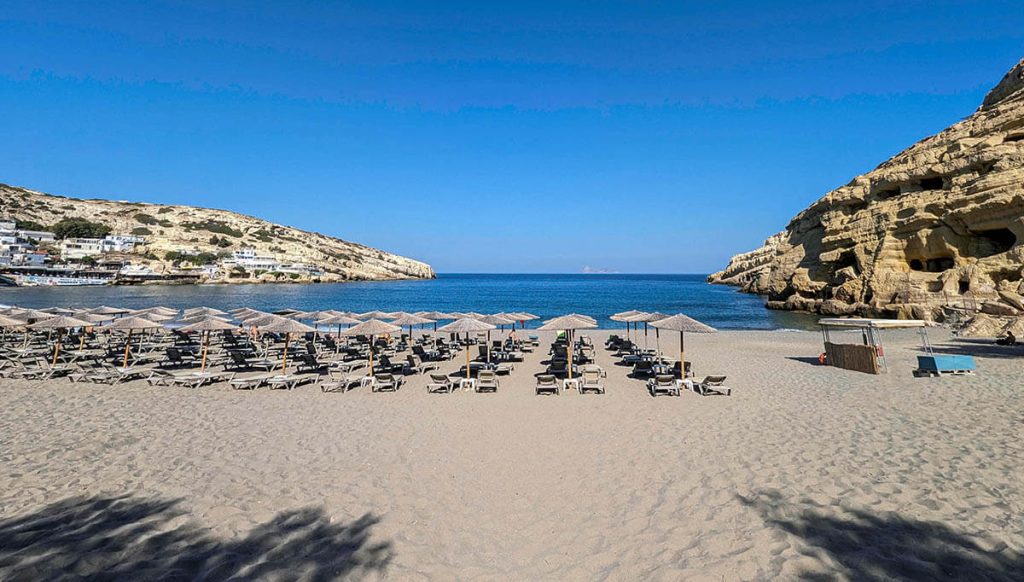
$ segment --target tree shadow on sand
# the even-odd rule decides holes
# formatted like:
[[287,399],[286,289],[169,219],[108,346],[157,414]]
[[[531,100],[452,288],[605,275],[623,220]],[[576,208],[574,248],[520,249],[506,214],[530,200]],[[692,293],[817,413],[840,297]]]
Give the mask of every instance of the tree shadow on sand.
[[[892,513],[876,514],[864,510],[821,505],[810,501],[788,502],[776,491],[767,491],[751,497],[738,496],[742,503],[757,510],[768,524],[801,538],[809,545],[824,551],[843,567],[842,573],[854,580],[1021,580],[1024,573],[1024,555],[1000,542],[988,543],[993,549],[985,549],[973,538],[942,523],[908,519]],[[820,575],[807,574],[805,579],[831,579]]]
[[218,539],[189,520],[179,500],[154,500],[125,497],[73,497],[53,504],[36,512],[0,522],[0,580],[34,580],[70,577],[98,580],[197,579],[211,580],[268,578],[322,580],[357,576],[386,569],[392,555],[390,542],[370,543],[370,530],[380,519],[369,513],[350,523],[332,523],[320,508],[308,508],[280,513],[268,522],[255,527],[245,538]]

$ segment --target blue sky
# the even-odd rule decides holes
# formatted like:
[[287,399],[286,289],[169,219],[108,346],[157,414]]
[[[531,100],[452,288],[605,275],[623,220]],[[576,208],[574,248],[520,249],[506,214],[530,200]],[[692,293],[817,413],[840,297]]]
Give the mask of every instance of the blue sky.
[[508,2],[52,2],[5,2],[0,12],[1,181],[63,195],[198,205],[230,209],[427,260],[440,272],[578,272],[586,266],[628,272],[707,272],[721,268],[732,254],[753,248],[809,203],[919,139],[971,114],[991,86],[1024,55],[1024,6],[1017,2]]

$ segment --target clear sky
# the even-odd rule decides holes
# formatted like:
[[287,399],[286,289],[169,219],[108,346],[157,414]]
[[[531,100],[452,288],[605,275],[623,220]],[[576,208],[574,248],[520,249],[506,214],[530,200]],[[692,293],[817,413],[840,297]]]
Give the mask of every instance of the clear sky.
[[804,206],[919,139],[969,115],[1006,71],[1024,55],[1024,4],[1018,1],[790,2],[241,2],[178,1],[80,2],[7,0],[0,8],[0,181],[63,195],[198,205],[230,209],[427,260],[440,272],[578,272],[585,267],[626,272],[710,272],[780,229]]

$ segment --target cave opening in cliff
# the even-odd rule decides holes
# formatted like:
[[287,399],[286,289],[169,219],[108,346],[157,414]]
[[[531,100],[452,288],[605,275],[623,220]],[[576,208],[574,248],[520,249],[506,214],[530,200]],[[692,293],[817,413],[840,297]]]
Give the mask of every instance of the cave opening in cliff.
[[933,273],[938,273],[946,271],[953,268],[955,265],[955,260],[951,257],[940,257],[938,258],[928,259],[925,263],[925,271]]
[[966,280],[960,280],[958,283],[958,292],[962,295],[968,293],[970,290],[970,281]]
[[944,181],[941,176],[932,176],[923,178],[918,182],[922,190],[938,190],[943,188]]
[[991,172],[994,168],[996,162],[991,160],[989,161],[979,162],[973,165],[972,166],[972,170],[980,175],[985,175]]
[[901,191],[897,185],[893,187],[878,190],[875,194],[878,200],[885,200],[889,199],[894,198],[900,195]]
[[937,257],[922,260],[917,258],[909,260],[908,264],[911,270],[920,272],[939,273],[952,269],[955,265],[955,260],[951,257]]
[[978,258],[988,257],[1008,251],[1017,243],[1017,237],[1009,228],[1001,228],[991,230],[981,231],[974,233],[976,244],[972,255]]
[[1013,142],[1024,141],[1024,133],[1018,133],[1016,134],[1007,135],[1004,139],[1004,143]]

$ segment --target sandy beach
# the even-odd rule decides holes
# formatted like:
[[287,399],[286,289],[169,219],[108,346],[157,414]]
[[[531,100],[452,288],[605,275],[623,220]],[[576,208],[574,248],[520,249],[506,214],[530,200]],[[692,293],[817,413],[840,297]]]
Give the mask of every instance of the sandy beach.
[[[3,380],[0,388],[0,578],[31,580],[66,574],[135,579],[158,576],[263,578],[476,579],[742,580],[813,577],[852,579],[1021,579],[1024,547],[1024,353],[954,342],[943,329],[930,332],[937,349],[976,354],[979,370],[975,376],[917,380],[910,375],[919,341],[913,332],[886,332],[890,372],[874,376],[816,365],[822,337],[814,332],[729,332],[687,338],[687,356],[698,375],[726,374],[732,396],[653,397],[601,348],[596,361],[608,371],[606,395],[534,396],[534,374],[544,369],[546,343],[502,381],[497,394],[426,394],[424,376],[410,376],[398,393],[323,393],[313,384],[289,391],[236,392],[223,385],[196,389],[151,387],[140,381],[118,386]],[[667,355],[679,348],[676,333],[660,339]],[[588,333],[600,347],[609,332]],[[441,369],[452,372],[463,362],[457,357]]]

